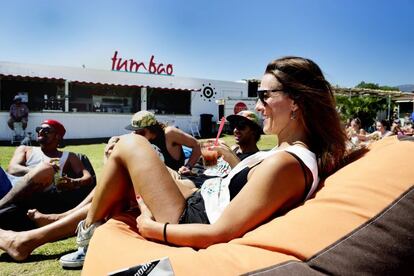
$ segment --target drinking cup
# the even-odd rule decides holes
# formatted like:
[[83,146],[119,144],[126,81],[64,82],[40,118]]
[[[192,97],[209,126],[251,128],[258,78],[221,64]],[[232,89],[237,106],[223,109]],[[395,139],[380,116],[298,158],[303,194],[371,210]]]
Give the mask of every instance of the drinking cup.
[[201,142],[201,151],[203,162],[203,164],[205,168],[212,167],[217,165],[218,153],[219,152],[209,149],[213,146],[213,142],[211,141]]

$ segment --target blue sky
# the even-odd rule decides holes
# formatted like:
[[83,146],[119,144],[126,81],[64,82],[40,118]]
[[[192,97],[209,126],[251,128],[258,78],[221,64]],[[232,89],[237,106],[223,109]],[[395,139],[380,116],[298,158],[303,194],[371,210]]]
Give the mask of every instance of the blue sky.
[[408,0],[351,0],[347,1],[321,0],[267,0],[248,1],[244,0],[202,0],[92,1],[13,0],[1,2],[0,31],[0,61],[9,61],[27,63],[93,68],[111,70],[111,58],[115,50],[119,51],[118,56],[139,61],[148,61],[152,54],[157,62],[174,64],[174,75],[226,80],[237,80],[261,76],[267,63],[271,60],[286,55],[295,55],[311,58],[319,64],[330,83],[344,87],[353,87],[361,81],[390,85],[414,84],[414,1]]

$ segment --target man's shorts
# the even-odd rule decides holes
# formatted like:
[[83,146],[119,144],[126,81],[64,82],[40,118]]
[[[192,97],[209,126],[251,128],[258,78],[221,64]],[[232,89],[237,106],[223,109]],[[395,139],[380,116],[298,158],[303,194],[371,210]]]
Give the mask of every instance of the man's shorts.
[[5,195],[11,190],[12,186],[12,185],[5,171],[0,167],[0,199],[4,197],[4,195]]

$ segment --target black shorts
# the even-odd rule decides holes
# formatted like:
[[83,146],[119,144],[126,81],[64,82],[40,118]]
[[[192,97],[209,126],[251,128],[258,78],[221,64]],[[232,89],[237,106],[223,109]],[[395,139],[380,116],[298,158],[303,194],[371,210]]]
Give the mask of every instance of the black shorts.
[[187,200],[186,208],[184,210],[179,220],[179,224],[199,223],[204,224],[210,224],[209,220],[206,213],[204,202],[203,198],[200,191],[196,191],[198,192],[193,193]]

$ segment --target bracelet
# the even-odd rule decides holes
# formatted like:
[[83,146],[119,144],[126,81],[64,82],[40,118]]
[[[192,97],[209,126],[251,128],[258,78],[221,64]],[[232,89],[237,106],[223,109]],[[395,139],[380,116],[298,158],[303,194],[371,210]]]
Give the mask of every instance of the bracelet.
[[191,170],[193,166],[187,163],[185,166],[187,168]]
[[168,244],[167,238],[167,234],[166,229],[167,231],[167,226],[169,223],[170,222],[166,222],[164,225],[163,231],[163,235],[164,243],[167,244]]

